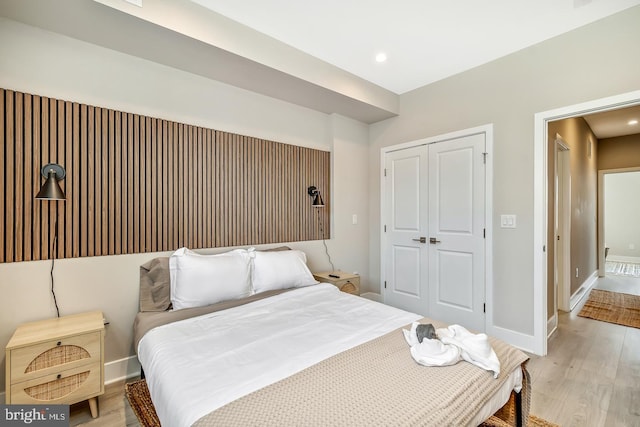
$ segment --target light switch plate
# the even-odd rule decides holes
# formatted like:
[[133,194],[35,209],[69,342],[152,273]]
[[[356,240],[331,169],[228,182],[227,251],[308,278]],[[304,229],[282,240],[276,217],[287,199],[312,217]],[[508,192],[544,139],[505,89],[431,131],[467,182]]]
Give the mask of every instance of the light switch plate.
[[508,215],[501,215],[501,228],[516,228],[516,223],[517,223],[516,219],[516,215],[510,214]]

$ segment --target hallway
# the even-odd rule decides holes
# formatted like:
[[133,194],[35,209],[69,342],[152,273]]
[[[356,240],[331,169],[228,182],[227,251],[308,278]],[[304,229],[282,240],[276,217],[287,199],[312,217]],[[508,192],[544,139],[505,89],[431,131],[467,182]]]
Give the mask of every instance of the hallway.
[[612,275],[608,275],[605,277],[599,278],[596,284],[595,288],[605,290],[636,295],[640,295],[640,278],[636,278],[627,276]]
[[[548,342],[548,355],[544,357],[532,356],[528,366],[532,379],[532,396],[531,413],[564,426],[640,426],[640,339],[640,329],[598,321],[577,316],[587,297],[570,313],[559,312],[558,329]],[[640,279],[612,275],[598,279],[595,288],[640,295]]]

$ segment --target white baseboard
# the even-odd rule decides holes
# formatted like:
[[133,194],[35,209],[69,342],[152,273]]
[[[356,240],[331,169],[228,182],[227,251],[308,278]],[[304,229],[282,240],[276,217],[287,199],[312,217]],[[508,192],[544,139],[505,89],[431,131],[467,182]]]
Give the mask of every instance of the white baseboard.
[[[535,342],[535,338],[533,335],[529,335],[508,329],[495,326],[489,326],[486,332],[490,335],[502,340],[526,352],[537,354],[539,353],[532,349],[536,348]],[[383,297],[380,293],[367,292],[360,295],[361,297],[383,303]]]
[[140,375],[141,366],[136,356],[134,355],[125,358],[105,363],[104,370],[105,384],[109,384],[114,382],[128,379]]
[[506,342],[528,353],[539,354],[539,352],[533,350],[536,348],[535,342],[535,338],[533,335],[529,335],[519,332],[493,325],[487,327],[487,334]]
[[621,262],[626,263],[640,263],[640,257],[621,256],[615,255],[610,255],[607,257],[607,261]]
[[360,295],[360,296],[364,298],[378,302],[383,302],[382,295],[378,293],[368,292],[366,292]]
[[576,305],[579,304],[582,299],[588,294],[590,289],[594,286],[597,281],[598,277],[598,271],[596,270],[585,280],[581,286],[570,298],[570,309],[572,312]]

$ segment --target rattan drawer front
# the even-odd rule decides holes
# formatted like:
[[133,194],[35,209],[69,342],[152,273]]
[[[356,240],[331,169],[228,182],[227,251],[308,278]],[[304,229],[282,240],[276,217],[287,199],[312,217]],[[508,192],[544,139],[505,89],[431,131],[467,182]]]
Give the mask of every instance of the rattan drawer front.
[[11,404],[43,404],[47,403],[54,404],[60,403],[71,404],[84,400],[102,393],[102,372],[100,360],[96,360],[94,363],[82,366],[18,383],[11,386]]
[[14,384],[20,382],[56,373],[68,369],[93,363],[101,360],[101,332],[93,332],[66,338],[48,341],[21,348],[13,349],[11,353],[11,380]]
[[336,286],[342,291],[347,293],[359,295],[359,278],[354,278],[336,280],[332,283]]
[[346,284],[347,283],[352,282],[352,284],[354,280],[352,279],[345,279],[341,280],[335,280],[333,284],[340,288]]
[[340,285],[339,288],[342,292],[348,293],[350,294],[359,295],[359,288],[356,284],[355,282],[350,281],[346,281],[345,283]]
[[346,273],[341,271],[335,271],[333,272],[316,273],[312,276],[318,281],[326,283],[330,283],[339,288],[341,291],[352,294],[359,295],[360,287],[360,278],[358,275]]

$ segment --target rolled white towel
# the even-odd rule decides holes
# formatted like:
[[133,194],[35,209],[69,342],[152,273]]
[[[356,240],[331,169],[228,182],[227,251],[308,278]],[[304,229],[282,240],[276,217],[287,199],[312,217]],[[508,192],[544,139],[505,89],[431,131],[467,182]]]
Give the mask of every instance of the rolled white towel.
[[473,334],[460,325],[452,325],[447,328],[441,328],[435,331],[442,343],[453,345],[460,349],[460,354],[461,358],[483,369],[493,372],[494,378],[497,378],[500,372],[500,362],[495,352],[489,342],[486,334]]
[[413,322],[410,331],[403,329],[403,333],[406,341],[410,348],[410,353],[416,362],[424,366],[448,366],[456,363],[461,360],[460,351],[457,347],[451,345],[447,345],[436,339],[423,339],[422,344],[418,340],[416,330],[419,323]]
[[456,346],[444,344],[444,343],[437,339],[425,339],[421,342],[411,347],[410,351],[413,358],[418,364],[425,366],[447,366],[456,364],[457,362],[461,360],[461,352]]
[[405,329],[403,329],[403,334],[408,345],[411,347],[419,343],[417,336],[416,330],[419,323],[417,322],[413,322],[411,326],[411,330],[409,331]]

